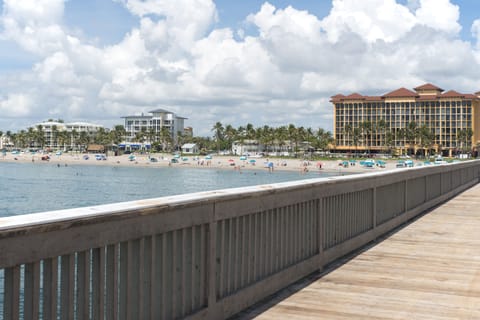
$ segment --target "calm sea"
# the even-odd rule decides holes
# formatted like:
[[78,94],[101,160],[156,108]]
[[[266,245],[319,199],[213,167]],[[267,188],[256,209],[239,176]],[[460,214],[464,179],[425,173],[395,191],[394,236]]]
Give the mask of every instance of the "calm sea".
[[297,172],[285,172],[277,171],[270,173],[266,170],[245,170],[240,173],[233,170],[164,167],[160,168],[73,165],[58,167],[52,164],[0,163],[0,217],[55,210],[159,197],[187,193],[236,187],[247,186],[337,175],[337,173],[312,172],[302,175]]

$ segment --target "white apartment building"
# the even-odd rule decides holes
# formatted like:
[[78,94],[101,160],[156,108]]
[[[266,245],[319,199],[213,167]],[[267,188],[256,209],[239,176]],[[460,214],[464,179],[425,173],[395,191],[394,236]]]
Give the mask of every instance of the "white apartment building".
[[[83,132],[85,132],[91,137],[95,135],[101,128],[105,128],[102,125],[92,124],[91,123],[79,122],[66,123],[53,121],[43,121],[45,122],[38,123],[31,127],[35,130],[38,130],[38,127],[41,126],[44,132],[45,142],[45,147],[55,148],[59,148],[58,141],[55,136],[57,132],[64,132],[70,133],[75,132],[79,135]],[[73,136],[69,144],[68,142],[66,145],[73,145]]]
[[138,148],[142,143],[148,148],[153,141],[149,141],[146,135],[144,142],[137,141],[137,134],[142,131],[148,133],[152,130],[158,136],[164,126],[170,131],[172,141],[176,144],[178,132],[184,133],[184,120],[188,118],[178,116],[174,113],[163,109],[157,109],[149,112],[151,115],[138,115],[121,117],[125,119],[125,124],[124,126],[127,133],[124,147]]

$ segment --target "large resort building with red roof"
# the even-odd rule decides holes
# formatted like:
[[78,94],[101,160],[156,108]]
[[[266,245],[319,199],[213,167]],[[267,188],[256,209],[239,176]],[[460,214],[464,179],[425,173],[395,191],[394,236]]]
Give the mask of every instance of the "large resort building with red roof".
[[[464,94],[451,90],[446,92],[442,89],[432,84],[426,84],[415,88],[413,92],[405,88],[401,88],[381,96],[365,96],[355,93],[346,96],[341,94],[331,97],[331,101],[334,105],[334,134],[336,150],[342,152],[368,152],[379,153],[390,150],[397,154],[407,152],[419,154],[428,151],[450,156],[455,153],[476,148],[480,141],[480,92],[473,94]],[[415,136],[408,132],[422,128],[429,132],[428,139]],[[463,136],[464,140],[459,139]]]

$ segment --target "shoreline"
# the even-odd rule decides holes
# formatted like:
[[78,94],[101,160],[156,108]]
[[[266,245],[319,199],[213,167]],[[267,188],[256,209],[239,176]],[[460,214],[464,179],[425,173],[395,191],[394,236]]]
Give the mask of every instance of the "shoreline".
[[[360,165],[358,159],[355,166],[344,167],[339,165],[343,160],[326,160],[312,161],[289,158],[251,157],[246,160],[240,160],[240,156],[213,156],[211,160],[204,157],[185,155],[179,158],[177,163],[169,163],[174,155],[157,153],[148,155],[134,155],[135,159],[131,160],[131,155],[112,156],[105,159],[107,160],[95,160],[95,154],[88,154],[89,159],[84,161],[83,154],[74,154],[50,155],[50,161],[41,160],[43,154],[14,154],[8,153],[4,156],[0,154],[0,162],[25,163],[30,163],[42,165],[48,164],[52,164],[60,166],[77,165],[114,166],[143,167],[161,168],[166,167],[233,170],[258,170],[269,171],[268,162],[273,163],[273,172],[278,171],[286,171],[303,173],[308,171],[309,172],[361,173],[382,170],[383,171],[395,169],[397,161],[393,160],[382,160],[386,163],[384,168],[376,166],[369,168]],[[158,162],[152,162],[148,159],[152,157],[158,159]],[[417,166],[417,161],[413,163]]]

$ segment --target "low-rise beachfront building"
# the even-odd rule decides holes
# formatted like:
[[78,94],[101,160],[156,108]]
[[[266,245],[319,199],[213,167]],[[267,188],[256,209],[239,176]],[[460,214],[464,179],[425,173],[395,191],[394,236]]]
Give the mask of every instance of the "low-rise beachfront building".
[[263,152],[264,148],[265,147],[256,140],[243,140],[241,141],[234,141],[232,144],[232,153],[235,155],[254,155]]
[[126,138],[124,143],[119,146],[128,149],[139,149],[143,147],[149,149],[153,142],[164,140],[163,133],[167,131],[173,144],[177,144],[178,135],[184,133],[184,121],[188,118],[181,117],[172,112],[162,109],[155,109],[157,110],[150,111],[148,116],[143,114],[123,117],[125,121]]
[[189,154],[197,154],[199,153],[199,149],[197,145],[193,143],[188,143],[183,145],[182,144],[181,151],[182,149],[182,153]]
[[4,134],[0,136],[0,150],[1,150],[13,147],[13,143],[12,143],[10,138],[5,134]]
[[[77,122],[67,123],[49,120],[39,123],[38,123],[31,127],[33,130],[37,131],[42,130],[44,139],[43,147],[54,149],[67,146],[72,149],[78,148],[81,145],[85,145],[101,130],[107,130],[101,125],[83,122]],[[37,141],[34,145],[41,147]],[[79,140],[87,140],[83,142]],[[63,134],[66,133],[66,136]]]
[[461,152],[471,151],[480,145],[480,92],[473,94],[460,93],[453,90],[446,91],[434,85],[428,83],[417,87],[412,91],[405,88],[401,88],[380,96],[367,96],[356,93],[348,95],[338,94],[330,98],[334,108],[334,126],[335,150],[342,152],[369,152],[378,153],[390,150],[398,154],[406,152],[417,154],[430,151],[450,155]]
[[[237,155],[256,155],[261,154],[273,156],[290,156],[295,149],[291,142],[287,140],[283,141],[275,141],[271,144],[267,145],[261,143],[257,140],[253,139],[248,139],[246,140],[240,140],[232,142],[232,154]],[[303,143],[299,143],[297,146],[297,151],[302,151],[307,150],[304,148],[305,144]]]

